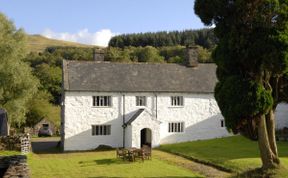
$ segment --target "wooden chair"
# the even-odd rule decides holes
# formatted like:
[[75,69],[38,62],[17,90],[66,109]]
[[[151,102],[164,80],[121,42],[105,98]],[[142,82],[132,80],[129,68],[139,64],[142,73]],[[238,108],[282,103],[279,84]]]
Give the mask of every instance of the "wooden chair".
[[124,160],[126,157],[127,153],[125,149],[121,148],[116,148],[116,157],[118,158],[122,158]]

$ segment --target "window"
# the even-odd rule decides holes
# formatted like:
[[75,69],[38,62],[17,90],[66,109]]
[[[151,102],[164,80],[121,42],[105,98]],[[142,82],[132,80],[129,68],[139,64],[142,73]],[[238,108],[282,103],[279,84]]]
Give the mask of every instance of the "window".
[[169,123],[168,128],[168,132],[184,132],[184,122],[171,122],[173,123]]
[[136,96],[136,106],[146,106],[146,96]]
[[221,127],[225,127],[225,122],[222,118],[221,123]]
[[99,135],[111,135],[111,125],[92,125],[92,136]]
[[111,106],[111,96],[93,96],[93,106],[102,107],[106,107]]
[[171,106],[183,106],[184,105],[183,100],[183,96],[172,96],[171,99]]

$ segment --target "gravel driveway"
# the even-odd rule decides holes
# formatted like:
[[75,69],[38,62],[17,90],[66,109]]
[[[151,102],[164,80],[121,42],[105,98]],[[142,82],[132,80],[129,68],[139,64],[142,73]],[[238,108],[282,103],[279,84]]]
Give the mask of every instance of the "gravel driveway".
[[32,138],[32,151],[35,153],[41,154],[42,153],[53,153],[61,151],[59,147],[60,137],[40,137],[38,138]]

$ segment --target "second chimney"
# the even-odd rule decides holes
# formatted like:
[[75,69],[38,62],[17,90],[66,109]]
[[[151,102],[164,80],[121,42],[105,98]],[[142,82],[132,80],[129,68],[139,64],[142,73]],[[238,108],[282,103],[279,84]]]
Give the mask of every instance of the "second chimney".
[[198,65],[198,55],[197,46],[186,46],[185,64],[188,67],[197,67]]
[[94,47],[93,52],[93,60],[96,61],[100,61],[98,62],[103,61],[104,61],[104,52],[102,50],[98,49],[95,49]]

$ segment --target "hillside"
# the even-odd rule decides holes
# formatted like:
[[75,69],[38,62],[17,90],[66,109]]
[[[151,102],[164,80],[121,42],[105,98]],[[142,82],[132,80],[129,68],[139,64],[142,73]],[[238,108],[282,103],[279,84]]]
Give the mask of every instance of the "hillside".
[[27,38],[28,44],[28,50],[32,52],[40,52],[44,50],[46,48],[52,46],[64,46],[81,47],[95,47],[99,48],[97,46],[81,44],[79,43],[65,41],[52,39],[47,38],[40,35],[28,35],[28,40]]

